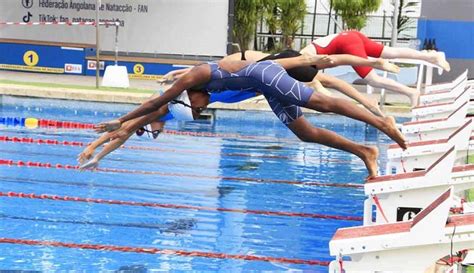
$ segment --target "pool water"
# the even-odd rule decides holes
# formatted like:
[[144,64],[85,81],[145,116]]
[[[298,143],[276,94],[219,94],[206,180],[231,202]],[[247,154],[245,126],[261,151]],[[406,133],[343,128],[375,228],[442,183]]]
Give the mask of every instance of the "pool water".
[[[359,225],[363,210],[363,188],[322,186],[317,183],[361,184],[367,174],[363,163],[356,156],[318,145],[301,142],[269,112],[216,111],[215,121],[190,123],[168,122],[166,129],[178,131],[208,132],[210,136],[163,134],[157,139],[133,136],[126,144],[128,148],[119,149],[102,161],[98,171],[79,171],[75,169],[55,168],[56,164],[77,166],[76,157],[84,147],[78,146],[12,142],[1,142],[0,159],[13,161],[51,163],[51,168],[0,165],[0,192],[57,195],[56,199],[0,197],[0,237],[18,240],[0,244],[0,270],[29,270],[44,271],[77,270],[89,272],[126,270],[130,272],[163,271],[209,271],[232,272],[301,270],[307,272],[328,272],[324,264],[333,259],[329,256],[328,243],[337,228]],[[3,96],[1,100],[0,117],[27,117],[91,123],[112,119],[134,108],[130,105],[19,98]],[[334,115],[306,115],[314,125],[333,130],[357,142],[378,146],[384,156],[389,142],[387,137],[362,123]],[[78,129],[6,127],[0,125],[1,136],[88,143],[98,136],[93,131]],[[90,202],[64,201],[64,196],[88,198]],[[383,171],[386,160],[382,155],[379,166]],[[62,245],[44,245],[50,241],[66,243]],[[104,203],[97,199],[128,202]],[[109,246],[100,250],[86,245]],[[151,253],[147,249],[168,251]],[[318,218],[320,216],[336,216],[330,219]],[[137,247],[136,251],[121,247]],[[352,216],[359,220],[345,219]]]

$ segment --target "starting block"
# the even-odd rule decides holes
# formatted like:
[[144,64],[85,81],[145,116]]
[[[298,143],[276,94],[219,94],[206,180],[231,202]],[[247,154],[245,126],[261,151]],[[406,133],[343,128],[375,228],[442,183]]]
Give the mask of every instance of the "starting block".
[[[338,229],[329,244],[330,254],[338,259],[330,263],[329,272],[334,273],[347,272],[362,272],[373,273],[382,271],[399,272],[423,272],[440,258],[474,246],[474,214],[459,215],[448,217],[453,199],[453,190],[450,188],[409,221],[377,225]],[[342,258],[349,257],[349,261]]]
[[439,103],[448,102],[454,99],[460,95],[466,87],[467,81],[467,70],[459,76],[452,82],[444,84],[442,88],[437,90],[433,90],[433,88],[427,87],[425,89],[425,94],[420,95],[420,105],[425,105],[435,103]]
[[387,154],[388,160],[387,165],[386,174],[391,174],[409,172],[418,169],[425,169],[432,164],[452,147],[455,147],[456,154],[455,165],[461,165],[466,163],[468,152],[470,138],[472,130],[472,119],[468,119],[465,123],[447,138],[443,139],[424,141],[409,143],[408,148],[404,151],[396,144],[390,145]]
[[467,101],[455,110],[446,118],[435,119],[416,121],[407,122],[402,125],[401,131],[405,136],[408,141],[423,141],[447,138],[455,131],[466,122],[466,116],[469,108],[469,104]]

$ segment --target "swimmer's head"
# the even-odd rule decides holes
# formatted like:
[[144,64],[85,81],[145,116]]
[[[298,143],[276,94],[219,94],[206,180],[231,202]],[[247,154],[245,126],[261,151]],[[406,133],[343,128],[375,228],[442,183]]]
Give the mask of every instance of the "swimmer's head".
[[193,108],[190,101],[189,96],[186,90],[185,90],[177,97],[168,104],[168,107],[169,111],[173,116],[176,120],[185,121],[192,121],[194,120],[193,113]]

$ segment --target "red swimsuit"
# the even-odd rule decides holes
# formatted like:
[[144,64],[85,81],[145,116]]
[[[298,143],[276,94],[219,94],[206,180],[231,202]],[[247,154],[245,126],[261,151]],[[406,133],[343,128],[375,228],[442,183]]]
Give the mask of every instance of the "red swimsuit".
[[[348,54],[360,57],[367,59],[368,56],[376,58],[380,57],[384,47],[381,43],[375,42],[371,40],[367,37],[361,33],[357,31],[347,31],[341,33],[336,36],[330,41],[328,45],[323,47],[316,44],[316,42],[319,40],[313,41],[317,54],[325,54],[329,55],[336,54]],[[354,69],[360,77],[364,78],[372,71],[372,67],[364,66],[353,66]]]

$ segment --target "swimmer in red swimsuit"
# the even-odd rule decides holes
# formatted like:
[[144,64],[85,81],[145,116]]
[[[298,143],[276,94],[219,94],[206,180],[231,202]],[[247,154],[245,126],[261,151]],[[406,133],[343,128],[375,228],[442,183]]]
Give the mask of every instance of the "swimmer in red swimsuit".
[[[327,55],[338,54],[348,54],[364,58],[368,57],[389,59],[398,58],[406,58],[423,60],[441,67],[448,72],[450,67],[444,56],[441,52],[431,51],[419,51],[408,48],[397,48],[385,46],[380,43],[373,41],[358,31],[348,31],[331,35],[315,40],[309,45],[304,48],[299,52],[312,55],[321,54]],[[415,89],[408,87],[393,80],[381,77],[374,72],[372,67],[366,66],[352,66],[360,77],[364,79],[372,86],[380,88],[385,88],[392,91],[401,93],[409,96],[412,106],[416,106],[418,102],[419,92]]]

